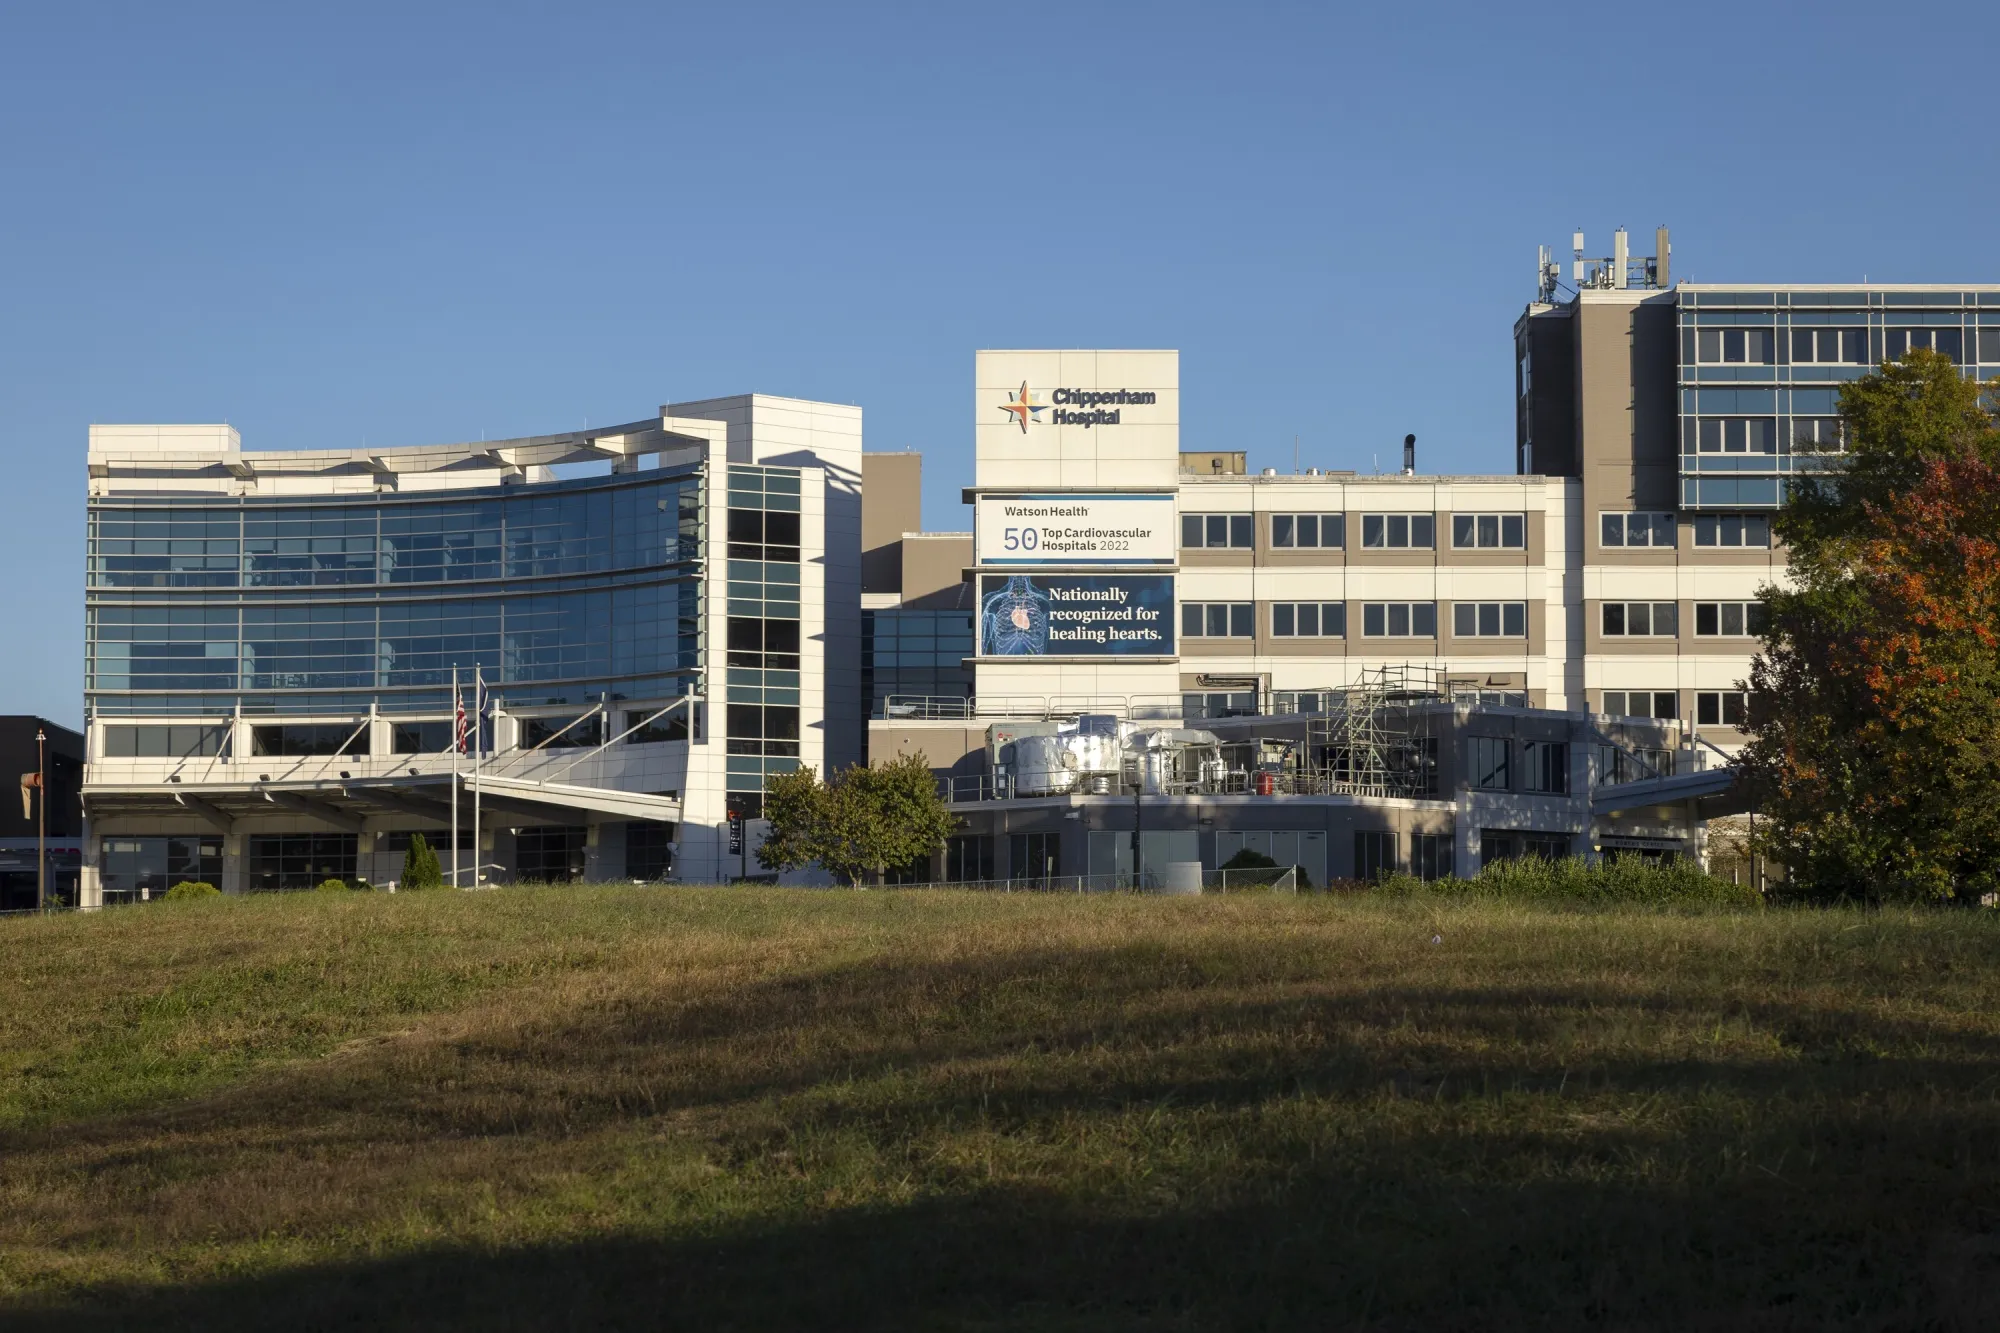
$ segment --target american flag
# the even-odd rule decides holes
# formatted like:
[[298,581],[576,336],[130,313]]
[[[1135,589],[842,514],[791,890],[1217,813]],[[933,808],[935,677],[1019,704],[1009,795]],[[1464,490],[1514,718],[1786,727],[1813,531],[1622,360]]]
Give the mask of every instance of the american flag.
[[460,753],[465,753],[468,734],[467,716],[462,695],[455,695],[455,729],[454,742],[456,750]]

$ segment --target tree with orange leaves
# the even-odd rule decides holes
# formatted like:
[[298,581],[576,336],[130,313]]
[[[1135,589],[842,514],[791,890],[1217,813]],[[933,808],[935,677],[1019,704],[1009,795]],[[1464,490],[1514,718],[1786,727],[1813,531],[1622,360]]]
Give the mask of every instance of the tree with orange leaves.
[[1759,850],[1786,865],[1793,887],[1812,897],[1975,901],[2000,889],[2000,436],[1993,404],[2000,382],[1981,386],[1941,354],[1921,349],[1842,389],[1841,409],[1848,454],[1798,485],[1773,527],[1789,548],[1788,586],[1763,590],[1770,612],[1763,650],[1753,664],[1748,725],[1754,736],[1740,760],[1757,802]]

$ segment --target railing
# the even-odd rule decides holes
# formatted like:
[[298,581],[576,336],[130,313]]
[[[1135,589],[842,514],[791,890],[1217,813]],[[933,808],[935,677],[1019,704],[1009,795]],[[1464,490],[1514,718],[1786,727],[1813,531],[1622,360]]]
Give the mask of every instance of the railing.
[[987,892],[1076,894],[1120,892],[1148,892],[1158,888],[1158,877],[1146,871],[1140,875],[1136,884],[1131,874],[1026,876],[1004,879],[972,880],[885,884],[885,888],[908,890],[933,890],[944,889]]
[[[1195,689],[1169,694],[1054,696],[964,696],[886,695],[871,717],[877,721],[1068,720],[1087,714],[1110,715],[1129,722],[1168,722],[1264,716],[1321,715],[1341,712],[1349,695],[1361,686],[1263,692],[1246,704],[1215,704],[1204,701],[1221,692]],[[1397,703],[1449,702],[1491,706],[1528,707],[1526,692],[1471,688],[1452,681],[1434,691],[1415,691]]]
[[[1299,773],[1276,771],[1247,772],[1236,768],[1218,777],[1202,779],[1171,779],[1145,794],[1153,796],[1352,796],[1385,798],[1438,799],[1435,778],[1427,790],[1411,790],[1407,785],[1357,781],[1338,770],[1318,770]],[[1041,798],[1045,796],[1091,796],[1129,798],[1133,795],[1130,775],[1080,774],[1075,785],[1061,793],[1021,793],[1014,775],[1004,772],[943,776],[936,779],[938,796],[949,804]],[[1101,783],[1103,790],[1092,790]]]
[[[1025,876],[1005,879],[933,881],[885,884],[881,887],[900,890],[957,890],[983,892],[1077,894],[1102,893],[1152,893],[1161,890],[1163,877],[1151,871],[1142,871],[1135,877],[1129,871],[1110,874]],[[1298,867],[1284,867],[1202,871],[1203,892],[1297,892]]]

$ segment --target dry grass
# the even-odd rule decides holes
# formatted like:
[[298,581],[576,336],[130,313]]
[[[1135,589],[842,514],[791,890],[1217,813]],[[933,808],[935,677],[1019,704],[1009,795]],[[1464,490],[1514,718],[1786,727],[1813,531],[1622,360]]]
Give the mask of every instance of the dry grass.
[[2000,1325],[2000,922],[1966,914],[1552,912],[1503,905],[1243,897],[1218,900],[595,889],[228,900],[0,924],[0,1315],[12,1327],[770,1327],[1991,1328]]

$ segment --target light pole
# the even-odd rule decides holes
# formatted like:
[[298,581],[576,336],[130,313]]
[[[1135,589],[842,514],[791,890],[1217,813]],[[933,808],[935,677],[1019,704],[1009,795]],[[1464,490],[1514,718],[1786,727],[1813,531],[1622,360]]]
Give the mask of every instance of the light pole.
[[1144,759],[1143,752],[1135,768],[1134,795],[1134,828],[1132,836],[1132,865],[1133,869],[1132,888],[1136,890],[1142,889],[1142,800],[1144,785]]
[[38,726],[37,736],[38,754],[37,788],[39,797],[38,822],[37,906],[38,912],[46,910],[46,822],[47,792],[46,735],[44,728]]

